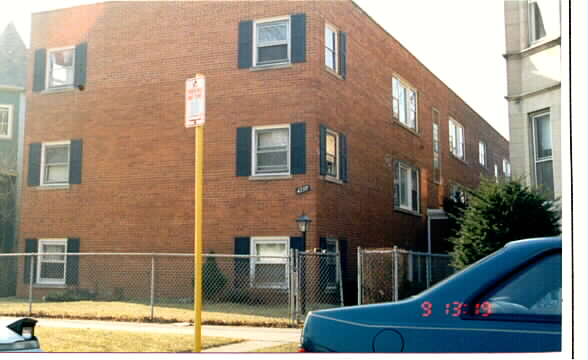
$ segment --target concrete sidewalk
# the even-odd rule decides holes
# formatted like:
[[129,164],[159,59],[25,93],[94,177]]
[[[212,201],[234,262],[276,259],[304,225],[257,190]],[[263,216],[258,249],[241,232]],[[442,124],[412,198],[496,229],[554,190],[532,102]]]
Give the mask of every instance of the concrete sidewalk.
[[[295,343],[299,342],[301,329],[229,326],[207,325],[202,326],[202,336],[233,338],[247,340],[241,343],[229,345],[209,349],[205,352],[245,352],[272,346],[290,343]],[[38,321],[37,326],[51,328],[72,328],[128,331],[158,333],[194,335],[194,330],[193,324],[183,323],[174,323],[170,324],[150,323],[85,320],[55,319],[47,318],[34,318]],[[9,320],[13,318],[0,317],[0,321]]]

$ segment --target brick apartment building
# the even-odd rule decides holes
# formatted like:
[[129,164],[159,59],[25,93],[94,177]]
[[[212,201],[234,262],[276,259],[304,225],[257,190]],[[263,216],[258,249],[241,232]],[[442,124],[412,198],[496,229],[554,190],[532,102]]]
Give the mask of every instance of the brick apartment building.
[[[456,186],[476,187],[481,175],[494,176],[509,158],[507,141],[352,1],[198,1],[194,2],[109,2],[34,14],[33,18],[28,101],[20,251],[122,252],[192,252],[194,228],[194,130],[183,128],[185,80],[199,73],[207,75],[207,121],[205,129],[204,192],[204,250],[217,253],[281,254],[290,249],[338,248],[343,256],[346,298],[353,300],[356,247],[397,247],[427,250],[427,209],[437,209]],[[38,285],[65,286],[85,277],[75,261],[52,268],[42,262],[34,280]],[[303,212],[313,220],[304,245],[295,221]],[[295,188],[310,184],[310,191],[298,195]]]

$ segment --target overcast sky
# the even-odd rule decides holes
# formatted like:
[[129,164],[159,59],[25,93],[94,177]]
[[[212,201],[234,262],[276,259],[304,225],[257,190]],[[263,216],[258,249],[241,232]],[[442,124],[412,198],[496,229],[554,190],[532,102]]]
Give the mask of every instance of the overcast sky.
[[[501,57],[505,50],[503,0],[384,0],[355,0],[358,4],[466,102],[502,134],[508,138],[508,116],[507,103],[504,97],[506,93],[506,73],[505,60]],[[30,13],[34,12],[96,2],[89,0],[45,0],[41,1],[27,0],[14,1],[4,0],[0,2],[0,25],[2,29],[10,21],[14,21],[27,46],[30,38]]]

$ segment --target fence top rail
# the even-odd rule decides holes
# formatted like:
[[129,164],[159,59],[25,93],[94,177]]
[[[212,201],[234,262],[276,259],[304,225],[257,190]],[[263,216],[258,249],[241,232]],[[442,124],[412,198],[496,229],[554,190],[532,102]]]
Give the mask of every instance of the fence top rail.
[[340,254],[337,252],[317,252],[309,251],[307,252],[298,252],[298,254],[302,255],[321,256],[336,256]]
[[[194,257],[194,254],[178,253],[121,253],[93,252],[77,253],[71,252],[67,253],[59,252],[37,252],[35,253],[4,253],[0,254],[0,257],[36,256],[46,255],[71,256],[132,256],[155,257],[162,257],[166,256],[173,257]],[[202,254],[202,257],[232,258],[265,258],[288,259],[288,256],[251,255],[218,254]]]
[[420,252],[401,249],[389,249],[373,250],[363,249],[361,250],[362,254],[394,254],[395,252],[403,254],[410,254],[420,256],[443,257],[448,258],[451,256],[447,254],[441,254],[424,252]]

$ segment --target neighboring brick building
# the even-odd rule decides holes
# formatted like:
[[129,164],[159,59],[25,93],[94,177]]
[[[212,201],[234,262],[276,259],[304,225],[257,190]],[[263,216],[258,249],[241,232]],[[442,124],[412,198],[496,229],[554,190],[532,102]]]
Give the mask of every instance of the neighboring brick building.
[[[219,253],[283,253],[289,247],[308,249],[338,246],[343,254],[347,296],[353,301],[356,246],[427,249],[427,209],[438,209],[453,185],[477,186],[481,174],[494,175],[493,164],[508,158],[508,142],[352,1],[279,1],[247,2],[191,2],[111,2],[33,14],[31,46],[36,58],[32,61],[26,138],[27,180],[23,202],[22,239],[28,239],[21,250],[34,251],[54,238],[52,250],[127,252],[189,252],[193,251],[194,213],[194,131],[183,127],[185,80],[198,72],[207,75],[207,121],[205,129],[204,250]],[[37,277],[41,282],[68,283],[84,276],[75,264],[62,265],[61,279]],[[294,220],[303,213],[313,219],[305,245]],[[438,169],[434,171],[433,118],[438,123]],[[479,165],[479,141],[486,143],[485,168]],[[311,191],[297,196],[295,188],[310,184]]]
[[[16,249],[16,231],[19,217],[18,212],[17,201],[20,191],[19,182],[22,171],[22,154],[24,117],[27,50],[13,23],[9,23],[0,34],[0,253],[14,253]],[[16,263],[4,257],[0,262],[0,296],[14,296],[16,289]]]

